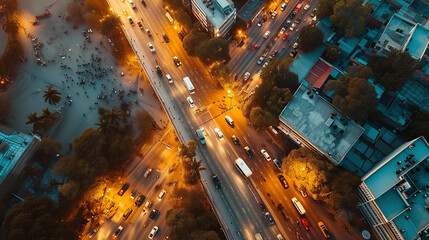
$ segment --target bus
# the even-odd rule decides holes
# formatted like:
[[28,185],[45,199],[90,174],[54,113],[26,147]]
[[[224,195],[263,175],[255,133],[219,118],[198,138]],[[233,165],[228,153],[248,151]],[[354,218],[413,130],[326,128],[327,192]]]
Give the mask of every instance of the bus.
[[195,89],[189,77],[184,77],[183,79],[185,86],[190,94],[194,94],[195,93]]
[[300,215],[304,215],[306,212],[306,211],[302,205],[297,199],[297,197],[296,199],[295,197],[291,199],[293,204],[299,213]]
[[167,19],[169,20],[170,24],[174,24],[174,20],[169,13],[168,11],[166,14]]
[[297,14],[300,10],[302,6],[302,5],[303,4],[299,3],[294,10],[294,13]]
[[249,177],[252,175],[252,171],[250,169],[246,164],[243,159],[239,158],[235,160],[236,167],[237,167],[244,176]]

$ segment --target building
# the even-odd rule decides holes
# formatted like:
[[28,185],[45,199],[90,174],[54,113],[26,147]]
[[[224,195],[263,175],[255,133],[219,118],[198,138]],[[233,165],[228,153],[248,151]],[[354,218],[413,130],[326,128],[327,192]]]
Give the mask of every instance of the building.
[[398,14],[394,14],[385,28],[374,48],[374,50],[378,55],[387,56],[392,49],[409,52],[412,57],[418,60],[422,59],[428,46],[429,42],[429,29],[402,16]]
[[229,0],[191,0],[191,5],[192,11],[201,24],[209,33],[213,37],[222,37],[226,35],[236,21],[236,10],[233,3]]
[[238,13],[239,18],[243,19],[247,24],[248,26],[252,23],[261,15],[265,2],[264,0],[248,0]]
[[344,158],[365,130],[355,122],[343,115],[333,106],[314,91],[301,84],[295,93],[293,98],[282,111],[279,117],[280,123],[279,129],[286,134],[290,136],[293,140],[299,144],[307,147],[329,159],[335,166],[339,165]]
[[358,207],[368,222],[374,229],[380,239],[387,240],[397,240],[428,239],[429,235],[429,144],[423,136],[403,144],[384,158],[374,167],[362,177],[362,182],[358,189],[360,201]]
[[0,125],[0,202],[12,191],[15,186],[16,181],[20,176],[22,170],[29,161],[36,146],[38,142],[35,137],[22,133],[10,130]]

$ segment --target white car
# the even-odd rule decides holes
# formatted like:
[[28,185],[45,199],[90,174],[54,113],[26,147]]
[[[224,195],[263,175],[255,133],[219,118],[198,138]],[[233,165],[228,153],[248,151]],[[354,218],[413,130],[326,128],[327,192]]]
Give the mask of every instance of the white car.
[[292,24],[289,29],[292,31],[293,31],[296,26],[296,23],[292,23]]
[[161,201],[165,194],[166,194],[166,190],[164,189],[163,189],[158,196],[158,201]]
[[264,62],[264,57],[260,57],[257,61],[258,66],[259,65],[262,64],[263,60]]
[[152,53],[155,53],[156,51],[152,44],[150,43],[147,44],[149,48]]
[[308,5],[307,3],[304,8],[304,10],[308,10],[310,7],[309,3]]
[[280,31],[278,35],[280,37],[283,35],[286,30],[284,27],[280,30]]
[[195,107],[195,104],[192,98],[191,97],[187,97],[187,100],[192,108]]
[[224,136],[223,135],[223,134],[219,128],[215,128],[214,130],[219,139],[221,139],[222,140]]
[[150,233],[149,233],[148,237],[149,239],[153,239],[154,237],[157,233],[159,229],[157,226],[154,226]]
[[173,84],[173,81],[170,75],[168,74],[166,74],[166,77],[169,83],[172,84]]
[[264,68],[270,63],[267,62],[265,62],[262,67]]
[[266,31],[264,35],[263,34],[263,38],[267,39],[269,37],[270,33],[270,31]]
[[261,152],[264,157],[268,162],[269,160],[270,162],[271,158],[265,149],[261,149]]
[[249,73],[251,72],[246,72],[244,75],[244,81],[247,81],[249,78],[251,74]]
[[123,226],[119,226],[115,232],[114,235],[115,238],[119,237],[119,236],[123,230]]

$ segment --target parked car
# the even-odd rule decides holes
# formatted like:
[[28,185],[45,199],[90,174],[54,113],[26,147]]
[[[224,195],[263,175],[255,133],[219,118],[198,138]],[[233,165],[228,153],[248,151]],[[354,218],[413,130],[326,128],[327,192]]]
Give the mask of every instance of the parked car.
[[310,14],[311,17],[314,17],[316,14],[317,8],[314,8]]
[[298,47],[298,44],[299,43],[295,42],[292,47],[295,49],[299,48]]
[[283,27],[288,28],[292,21],[288,19],[286,22],[285,26]]
[[284,11],[287,6],[287,3],[283,3],[280,8],[281,11]]
[[244,148],[249,157],[249,158],[253,158],[254,156],[254,154],[252,150],[247,146],[244,147]]
[[280,31],[278,35],[278,37],[281,37],[284,33],[284,32],[287,30],[283,27]]
[[273,50],[271,56],[274,57],[278,54],[278,51],[277,50]]
[[296,18],[294,22],[298,24],[300,23],[302,19],[301,18],[297,18],[297,20]]
[[251,74],[249,73],[251,72],[246,72],[244,75],[244,81],[247,81],[249,78]]
[[282,38],[284,40],[286,40],[288,38],[289,34],[290,33],[285,33]]
[[324,224],[323,222],[318,222],[318,225],[321,231],[325,238],[329,238],[330,236],[330,234],[328,230]]
[[289,31],[293,31],[295,29],[296,25],[296,23],[292,23],[292,24],[289,29],[291,30]]
[[274,159],[273,161],[277,168],[281,171],[282,169],[282,164],[280,160]]
[[125,183],[122,187],[118,192],[119,197],[120,196],[123,196],[124,194],[128,189],[130,185],[128,184],[130,183]]
[[147,5],[145,1],[146,0],[141,0],[141,4],[142,3],[145,8]]

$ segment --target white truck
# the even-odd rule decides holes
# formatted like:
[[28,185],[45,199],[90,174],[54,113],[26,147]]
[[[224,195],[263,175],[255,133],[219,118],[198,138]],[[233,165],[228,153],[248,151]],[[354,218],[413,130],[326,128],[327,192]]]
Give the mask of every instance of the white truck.
[[195,89],[189,77],[184,77],[183,79],[185,86],[190,94],[194,94],[195,93]]

